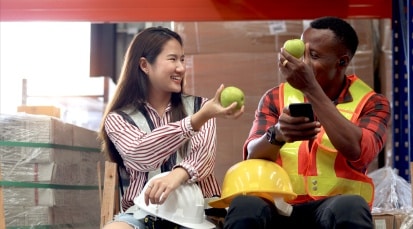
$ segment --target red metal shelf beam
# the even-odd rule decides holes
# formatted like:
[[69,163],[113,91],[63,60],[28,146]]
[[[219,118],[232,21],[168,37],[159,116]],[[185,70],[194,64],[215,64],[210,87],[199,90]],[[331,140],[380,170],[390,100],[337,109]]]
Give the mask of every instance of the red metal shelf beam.
[[392,2],[388,0],[346,0],[336,1],[314,0],[290,0],[286,1],[274,0],[184,0],[174,1],[166,0],[51,0],[0,0],[0,21],[75,21],[108,22],[149,21],[212,21],[235,20],[266,20],[289,19],[311,19],[316,17],[329,15],[345,18],[392,18]]

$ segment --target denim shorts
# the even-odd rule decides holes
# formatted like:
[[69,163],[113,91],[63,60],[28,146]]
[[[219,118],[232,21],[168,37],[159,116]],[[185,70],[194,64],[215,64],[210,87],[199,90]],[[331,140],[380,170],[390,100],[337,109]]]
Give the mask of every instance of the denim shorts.
[[[136,219],[131,213],[118,213],[120,214],[116,215],[112,221],[107,224],[109,224],[113,222],[122,222],[126,223],[135,229],[143,229],[147,228],[143,220]],[[179,229],[190,229],[182,226],[178,226]],[[176,224],[172,224],[174,225],[173,228],[176,228],[177,225]],[[172,228],[171,226],[167,226],[167,228]],[[161,228],[163,228],[162,225]]]
[[122,222],[126,223],[131,226],[135,229],[144,229],[145,227],[144,222],[135,218],[134,218],[133,214],[129,213],[119,213],[119,214],[115,216],[113,220],[110,222]]

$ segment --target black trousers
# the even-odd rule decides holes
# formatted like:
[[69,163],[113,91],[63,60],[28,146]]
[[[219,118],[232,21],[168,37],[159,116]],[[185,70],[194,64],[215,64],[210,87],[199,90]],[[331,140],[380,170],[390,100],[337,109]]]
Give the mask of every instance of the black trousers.
[[298,228],[331,229],[373,229],[374,227],[370,208],[365,200],[361,197],[357,195],[340,195],[320,200],[314,201],[302,204],[294,205],[291,216],[285,216],[278,214],[274,204],[261,198],[252,196],[239,196],[234,199],[229,206],[228,213],[225,219],[224,229],[271,229],[281,229],[285,228],[292,229]]

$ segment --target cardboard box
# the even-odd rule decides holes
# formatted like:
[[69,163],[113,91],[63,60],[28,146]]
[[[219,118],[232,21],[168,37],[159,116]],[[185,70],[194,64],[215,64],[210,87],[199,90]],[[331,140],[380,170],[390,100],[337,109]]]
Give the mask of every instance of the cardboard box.
[[[194,92],[198,95],[209,97],[213,96],[221,83],[227,86],[233,85],[242,89],[247,97],[256,95],[260,97],[269,89],[276,86],[284,80],[278,69],[278,53],[234,53],[229,52],[225,53],[186,55],[187,62],[186,83],[186,88],[190,93]],[[251,105],[256,108],[258,101],[246,101],[246,106]]]
[[395,220],[394,215],[384,214],[377,215],[373,214],[373,218],[375,229],[394,229]]
[[15,162],[13,163],[0,161],[0,165],[1,171],[1,176],[2,180],[14,181],[23,182],[32,182],[51,183],[53,179],[53,175],[55,170],[55,163],[33,163]]
[[347,22],[353,27],[356,32],[358,36],[359,42],[358,51],[371,51],[375,49],[375,44],[378,42],[376,37],[374,36],[375,34],[375,29],[377,23],[378,27],[378,21],[376,24],[375,20],[373,19],[364,19],[358,18],[356,19],[347,19]]
[[235,21],[213,22],[175,22],[175,31],[179,33],[183,38],[185,51],[186,54],[201,54],[212,53],[233,52],[237,53],[242,52],[249,52],[253,53],[270,52],[274,53],[279,51],[285,40],[295,38],[300,38],[303,29],[302,20],[281,20],[277,21]]
[[384,19],[380,19],[379,23],[379,27],[380,35],[379,33],[380,41],[380,47],[382,51],[389,52],[391,53],[393,49],[393,45],[392,47],[393,42],[392,37],[393,37],[392,32],[393,32],[392,27],[392,21],[390,18],[386,18]]
[[355,55],[350,63],[347,68],[346,74],[355,74],[361,79],[368,85],[372,88],[374,88],[374,55],[373,51],[357,51]]
[[16,114],[0,114],[0,132],[1,140],[5,142],[19,142],[42,143],[46,143],[69,146],[73,146],[73,130],[74,126],[59,119],[54,117],[43,115],[36,115],[20,113]]
[[7,224],[7,228],[65,228],[88,229],[94,229],[99,228],[100,221],[100,214],[93,211],[85,211],[77,207],[50,207],[38,206],[34,207],[18,206],[11,206],[6,210],[5,215]]
[[401,226],[403,221],[406,216],[405,214],[399,213],[392,214],[390,213],[375,213],[377,214],[373,214],[373,219],[375,227],[375,229],[400,229]]
[[60,109],[56,107],[52,106],[28,106],[24,105],[22,106],[18,106],[17,111],[20,112],[24,112],[30,114],[34,114],[51,116],[53,117],[60,118]]
[[[387,97],[391,104],[393,103],[393,88],[394,90],[393,81],[393,55],[391,50],[387,51],[383,49],[380,53],[379,76],[379,80],[381,88],[381,93]],[[384,165],[393,166],[394,161],[394,157],[393,153],[386,153],[393,151],[393,124],[392,120],[388,123],[387,135],[387,139],[385,147]]]

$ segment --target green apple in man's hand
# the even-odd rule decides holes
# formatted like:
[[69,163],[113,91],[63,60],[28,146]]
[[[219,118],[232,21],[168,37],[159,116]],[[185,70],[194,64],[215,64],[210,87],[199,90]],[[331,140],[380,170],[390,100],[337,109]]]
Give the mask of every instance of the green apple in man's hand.
[[297,58],[301,58],[303,56],[305,48],[305,46],[304,42],[300,39],[290,39],[285,42],[283,47],[288,53]]
[[220,100],[221,104],[223,107],[227,107],[233,103],[233,102],[237,102],[237,109],[240,109],[244,104],[244,94],[242,90],[234,86],[230,86],[225,88],[224,88],[222,92],[221,91]]

